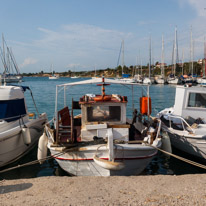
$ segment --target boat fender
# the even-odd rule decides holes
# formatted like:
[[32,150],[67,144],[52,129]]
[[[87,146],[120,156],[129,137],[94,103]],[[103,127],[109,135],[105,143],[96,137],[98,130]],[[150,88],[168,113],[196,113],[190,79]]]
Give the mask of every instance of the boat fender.
[[[171,145],[170,138],[167,132],[162,132],[162,147],[161,145],[162,150],[166,151],[170,153],[172,153],[172,149]],[[170,157],[170,155],[164,154],[168,157]]]
[[44,164],[42,163],[44,162],[46,157],[47,157],[47,148],[48,138],[45,133],[45,131],[39,139],[38,146],[37,158],[40,164]]
[[30,131],[28,127],[24,126],[21,130],[22,134],[21,132],[23,140],[26,145],[28,146],[31,142],[31,138]]

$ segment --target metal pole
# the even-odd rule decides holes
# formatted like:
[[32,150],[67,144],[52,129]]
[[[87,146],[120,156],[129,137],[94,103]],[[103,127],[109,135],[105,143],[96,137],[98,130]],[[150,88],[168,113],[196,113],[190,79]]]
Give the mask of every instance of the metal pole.
[[66,86],[64,86],[64,107],[66,107]]

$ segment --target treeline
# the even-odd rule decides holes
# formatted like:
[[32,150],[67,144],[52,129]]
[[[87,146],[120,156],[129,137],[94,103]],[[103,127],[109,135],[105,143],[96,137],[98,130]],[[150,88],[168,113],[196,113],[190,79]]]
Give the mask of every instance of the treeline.
[[[109,68],[96,70],[96,76],[100,76],[111,77],[115,77],[120,76],[121,78],[122,72],[122,66],[119,65],[118,67],[114,68]],[[136,74],[141,74],[141,72],[143,76],[148,76],[149,71],[148,66],[148,65],[141,67],[132,65],[128,67],[124,65],[123,72],[126,74],[131,74],[129,75],[133,76]],[[63,72],[56,72],[54,71],[55,74],[57,74],[62,77],[70,77],[74,76],[85,77],[90,77],[95,76],[95,72],[94,70],[86,71],[79,71],[73,72],[70,70]],[[176,64],[176,74],[177,76],[181,76],[183,74],[187,74],[187,75],[191,73],[191,63],[187,62],[183,64],[183,69],[181,64]],[[198,64],[198,62],[193,62],[193,74],[201,75],[203,71],[203,67],[202,64]],[[161,69],[156,65],[160,64],[157,61],[155,65],[151,65],[151,75],[153,76],[158,75],[161,73]],[[50,73],[45,73],[42,71],[38,73],[22,73],[23,76],[48,76],[52,74]],[[168,65],[170,66],[165,66],[165,75],[169,75],[172,71],[173,69],[173,65]]]

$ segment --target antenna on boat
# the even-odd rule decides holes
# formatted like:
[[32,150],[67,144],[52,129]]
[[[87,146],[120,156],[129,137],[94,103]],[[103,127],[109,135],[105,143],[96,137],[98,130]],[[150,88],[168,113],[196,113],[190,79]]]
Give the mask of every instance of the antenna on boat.
[[102,86],[102,97],[106,96],[105,95],[105,87],[103,86],[109,86],[111,84],[106,84],[105,81],[104,76],[102,76],[102,84],[97,84],[97,86]]

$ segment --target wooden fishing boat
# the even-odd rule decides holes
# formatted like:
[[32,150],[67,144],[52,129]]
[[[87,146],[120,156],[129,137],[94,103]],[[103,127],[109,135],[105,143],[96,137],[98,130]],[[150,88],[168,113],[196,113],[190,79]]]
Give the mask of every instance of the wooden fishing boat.
[[[149,126],[145,116],[151,114],[151,100],[147,97],[141,98],[141,114],[134,110],[132,119],[128,119],[126,112],[128,100],[127,96],[123,96],[116,94],[105,94],[105,87],[111,84],[127,85],[132,87],[137,85],[132,83],[111,79],[97,78],[87,80],[58,85],[56,89],[56,117],[52,120],[54,128],[49,125],[46,126],[46,133],[40,138],[38,156],[40,161],[46,157],[46,145],[51,153],[62,169],[72,175],[81,176],[101,176],[124,175],[136,175],[141,173],[146,167],[157,153],[157,148],[161,146],[160,129],[158,122],[155,121]],[[66,87],[73,87],[79,85],[83,87],[87,84],[96,84],[102,87],[102,95],[90,94],[86,94],[77,101],[72,100],[72,105],[69,110],[65,100],[63,109],[58,110],[58,98],[62,103],[62,98],[60,98],[59,93],[63,88],[65,92],[63,97],[66,97]],[[81,111],[78,115],[74,115],[77,109]]]

